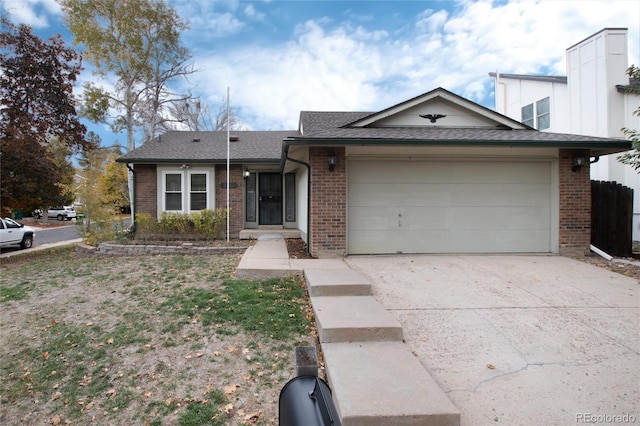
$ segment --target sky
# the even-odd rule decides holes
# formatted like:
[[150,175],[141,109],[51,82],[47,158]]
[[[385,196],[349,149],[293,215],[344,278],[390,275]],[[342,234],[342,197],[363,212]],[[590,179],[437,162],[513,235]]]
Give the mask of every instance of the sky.
[[[190,49],[196,73],[179,87],[198,95],[215,112],[223,103],[228,90],[233,113],[248,130],[297,130],[300,111],[378,111],[441,87],[489,108],[494,108],[492,72],[543,75],[566,75],[565,59],[566,49],[604,28],[628,28],[628,46],[629,64],[640,64],[640,0],[555,0],[333,1],[315,1],[167,0],[190,26],[182,35],[183,44]],[[70,44],[74,38],[65,27],[60,7],[55,0],[0,0],[0,6],[13,22],[31,25],[36,34],[44,38],[58,32]],[[103,145],[126,144],[126,136],[111,133],[105,126],[88,125],[103,137]],[[97,80],[88,63],[79,83]]]

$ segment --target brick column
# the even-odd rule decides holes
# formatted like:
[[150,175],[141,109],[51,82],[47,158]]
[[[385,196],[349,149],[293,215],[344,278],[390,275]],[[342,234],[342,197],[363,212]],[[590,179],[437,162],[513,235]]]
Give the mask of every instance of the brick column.
[[[588,254],[591,235],[591,187],[590,178],[589,151],[581,150],[559,149],[559,250],[561,254]],[[574,156],[584,156],[587,164],[577,171],[571,171]]]
[[[344,148],[328,148],[312,147],[309,151],[311,171],[311,196],[310,252],[313,257],[339,257],[346,255],[346,211],[347,207],[346,190],[346,164]],[[333,171],[329,171],[327,157],[333,151],[339,160]]]
[[[230,218],[230,238],[238,238],[240,232],[243,228],[244,224],[244,216],[243,212],[244,206],[243,198],[244,190],[243,165],[230,165],[230,186],[229,190]],[[216,208],[226,209],[226,202],[227,192],[226,183],[227,179],[226,174],[226,165],[216,165],[215,179],[216,187]],[[226,223],[224,228],[226,231]]]
[[157,170],[156,165],[137,164],[134,165],[135,175],[135,202],[134,206],[136,214],[143,213],[150,215],[153,219],[157,218],[158,211],[157,204],[158,189],[157,186]]

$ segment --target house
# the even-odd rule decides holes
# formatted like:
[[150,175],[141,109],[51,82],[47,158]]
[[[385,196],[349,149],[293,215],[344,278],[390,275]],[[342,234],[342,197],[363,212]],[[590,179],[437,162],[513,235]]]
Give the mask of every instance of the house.
[[629,150],[631,144],[625,140],[539,131],[445,90],[441,87],[378,112],[301,112],[298,130],[233,132],[230,137],[230,179],[227,183],[227,132],[168,132],[121,157],[118,161],[130,164],[134,171],[136,212],[157,216],[164,212],[185,212],[206,208],[225,207],[229,187],[231,237],[238,237],[247,229],[297,229],[314,257],[329,257],[353,254],[423,253],[546,253],[587,252],[590,238],[590,186],[588,158]]
[[[567,76],[545,76],[493,73],[495,89],[495,110],[541,131],[549,132],[579,134],[609,138],[625,139],[622,128],[640,129],[640,117],[632,113],[640,107],[640,96],[626,92],[630,82],[626,71],[628,67],[627,28],[606,28],[566,49]],[[591,157],[591,179],[603,181],[615,181],[635,190],[633,211],[633,239],[640,242],[640,197],[636,194],[640,187],[640,174],[630,166],[624,165],[617,160],[618,154]]]

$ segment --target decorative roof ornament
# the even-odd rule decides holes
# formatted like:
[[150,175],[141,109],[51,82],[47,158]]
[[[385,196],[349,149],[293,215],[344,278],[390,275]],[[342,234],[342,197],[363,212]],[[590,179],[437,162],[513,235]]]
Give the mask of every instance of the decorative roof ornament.
[[436,123],[436,122],[438,119],[446,117],[446,115],[438,114],[428,114],[424,115],[420,115],[420,117],[427,119],[429,119],[431,123]]

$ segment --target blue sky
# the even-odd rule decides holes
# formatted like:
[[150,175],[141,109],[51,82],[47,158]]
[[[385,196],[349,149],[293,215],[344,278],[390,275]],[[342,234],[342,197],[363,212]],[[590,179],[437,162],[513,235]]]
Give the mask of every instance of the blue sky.
[[[296,129],[300,110],[345,110],[374,111],[383,109],[436,88],[441,87],[493,109],[493,82],[488,72],[565,75],[565,49],[606,27],[625,27],[629,29],[629,64],[640,63],[640,2],[636,0],[514,1],[471,0],[446,1],[259,1],[167,0],[191,26],[183,35],[184,44],[192,51],[194,65],[199,71],[180,87],[201,96],[213,111],[219,107],[229,86],[231,103],[235,114],[247,128],[258,130]],[[71,34],[63,27],[60,9],[55,0],[1,0],[1,5],[14,22],[30,24],[41,38],[57,32],[70,42]],[[104,145],[126,142],[124,135],[113,135],[103,126],[91,126],[102,135]],[[88,63],[80,81],[96,81]],[[107,88],[108,80],[100,82]]]

